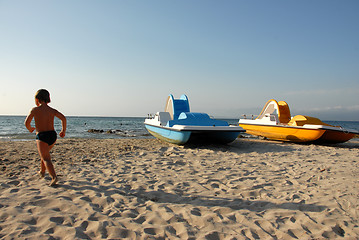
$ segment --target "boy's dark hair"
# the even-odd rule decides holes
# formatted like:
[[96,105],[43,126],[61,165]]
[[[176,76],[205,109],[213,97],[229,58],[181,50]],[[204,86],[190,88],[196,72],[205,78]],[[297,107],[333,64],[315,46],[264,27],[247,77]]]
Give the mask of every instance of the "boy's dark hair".
[[35,98],[39,100],[40,101],[44,101],[45,103],[49,103],[50,101],[50,94],[47,90],[43,89],[39,89],[41,90],[38,90],[35,96]]

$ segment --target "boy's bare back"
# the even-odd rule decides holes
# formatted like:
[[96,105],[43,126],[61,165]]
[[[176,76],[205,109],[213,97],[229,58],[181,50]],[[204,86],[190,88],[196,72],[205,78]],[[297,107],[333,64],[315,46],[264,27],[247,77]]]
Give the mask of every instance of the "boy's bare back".
[[54,118],[57,114],[57,110],[54,109],[45,104],[44,104],[37,107],[35,107],[31,110],[31,114],[33,114],[35,121],[36,132],[39,132],[50,131],[54,130]]

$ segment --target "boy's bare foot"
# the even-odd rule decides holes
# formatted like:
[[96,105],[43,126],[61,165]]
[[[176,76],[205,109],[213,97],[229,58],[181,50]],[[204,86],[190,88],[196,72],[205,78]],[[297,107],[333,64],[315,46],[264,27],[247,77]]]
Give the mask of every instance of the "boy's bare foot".
[[58,180],[58,179],[56,176],[55,179],[54,177],[49,185],[50,186],[55,186],[57,184]]
[[39,171],[38,173],[40,178],[44,178],[45,174],[45,172],[43,172]]

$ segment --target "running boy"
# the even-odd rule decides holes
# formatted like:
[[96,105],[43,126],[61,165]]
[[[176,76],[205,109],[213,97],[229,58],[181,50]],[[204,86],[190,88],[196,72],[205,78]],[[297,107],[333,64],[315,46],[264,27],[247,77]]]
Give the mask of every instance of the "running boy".
[[[62,129],[58,136],[65,137],[66,127],[66,117],[61,113],[55,109],[48,106],[48,103],[50,103],[50,95],[48,91],[44,89],[37,90],[35,97],[35,103],[37,107],[34,107],[30,112],[25,121],[25,126],[31,133],[36,129],[36,141],[39,154],[41,158],[41,168],[39,173],[40,177],[44,177],[46,168],[52,178],[50,186],[56,185],[58,179],[56,174],[51,160],[50,151],[54,145],[57,139],[57,134],[54,129],[54,118],[55,116],[61,120],[62,124]],[[35,128],[31,126],[31,122],[34,117],[35,121]]]

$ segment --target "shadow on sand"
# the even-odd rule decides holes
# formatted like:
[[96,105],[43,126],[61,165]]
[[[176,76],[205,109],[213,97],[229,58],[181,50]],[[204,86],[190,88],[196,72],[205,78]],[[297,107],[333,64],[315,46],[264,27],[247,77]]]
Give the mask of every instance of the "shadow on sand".
[[[66,190],[82,191],[87,190],[94,191],[94,196],[100,196],[105,197],[107,202],[114,202],[113,195],[121,195],[127,197],[133,197],[137,198],[137,202],[143,202],[150,201],[160,203],[179,204],[183,204],[195,206],[214,207],[225,207],[237,210],[246,209],[255,212],[260,212],[269,209],[285,209],[297,211],[312,212],[320,212],[326,209],[326,206],[311,204],[289,202],[279,203],[274,203],[269,201],[255,200],[249,200],[212,196],[190,195],[183,195],[165,192],[160,190],[156,191],[134,190],[129,188],[120,190],[114,186],[101,186],[94,183],[83,181],[69,181],[64,184],[58,185],[57,188],[62,188]],[[91,203],[91,198],[84,196],[84,200]]]
[[299,143],[270,140],[269,140],[252,137],[237,138],[234,142],[227,144],[210,144],[206,145],[196,144],[185,145],[184,148],[191,148],[208,149],[220,151],[226,151],[240,153],[246,153],[255,152],[259,153],[278,152],[290,152],[301,146],[307,146],[314,145],[327,147],[347,149],[352,149],[359,148],[359,139],[354,139],[344,143],[330,144]]

